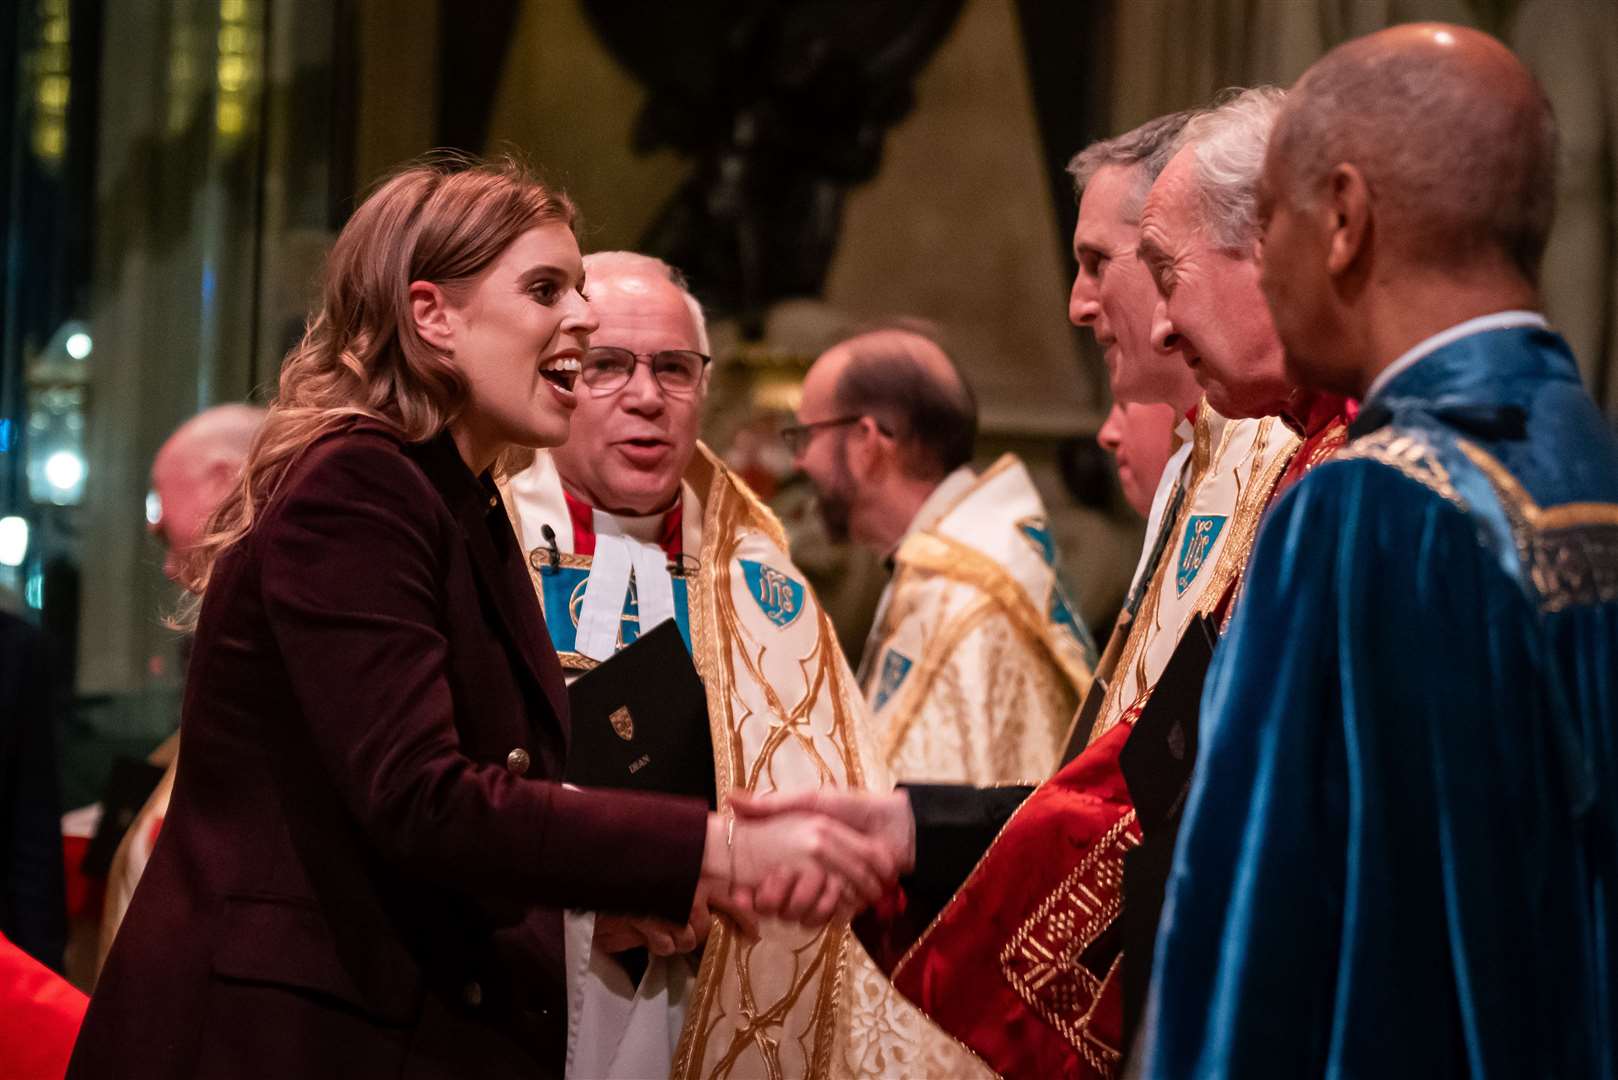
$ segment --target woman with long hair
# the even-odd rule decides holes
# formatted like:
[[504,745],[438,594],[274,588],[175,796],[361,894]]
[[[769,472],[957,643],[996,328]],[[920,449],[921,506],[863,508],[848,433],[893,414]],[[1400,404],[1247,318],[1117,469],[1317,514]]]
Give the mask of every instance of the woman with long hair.
[[368,197],[341,233],[327,262],[321,307],[283,366],[277,395],[236,490],[184,571],[199,600],[183,718],[185,744],[167,823],[103,972],[70,1067],[70,1077],[561,1076],[566,1030],[560,908],[608,910],[690,927],[727,898],[742,911],[752,886],[789,877],[806,921],[824,921],[847,899],[874,899],[894,870],[884,850],[828,819],[803,814],[760,822],[720,818],[694,799],[572,789],[559,783],[569,738],[563,676],[492,476],[509,456],[566,439],[579,365],[593,327],[570,202],[514,167],[436,163],[405,168]]

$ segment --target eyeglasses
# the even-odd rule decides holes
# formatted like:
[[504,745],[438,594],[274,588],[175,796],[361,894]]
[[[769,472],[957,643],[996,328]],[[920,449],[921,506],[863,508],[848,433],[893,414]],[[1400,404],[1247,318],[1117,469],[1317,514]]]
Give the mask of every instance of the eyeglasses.
[[597,346],[587,350],[582,364],[581,379],[586,386],[595,391],[614,392],[621,389],[629,383],[639,362],[646,361],[656,383],[667,394],[684,397],[695,391],[700,384],[704,370],[711,361],[709,356],[693,350],[675,349],[646,354],[619,347]]
[[[853,414],[842,417],[786,426],[780,429],[779,435],[789,452],[796,456],[804,451],[808,444],[812,435],[816,430],[850,425],[857,423],[864,418],[864,414]],[[892,432],[882,423],[876,422],[876,428],[884,435],[891,436]]]

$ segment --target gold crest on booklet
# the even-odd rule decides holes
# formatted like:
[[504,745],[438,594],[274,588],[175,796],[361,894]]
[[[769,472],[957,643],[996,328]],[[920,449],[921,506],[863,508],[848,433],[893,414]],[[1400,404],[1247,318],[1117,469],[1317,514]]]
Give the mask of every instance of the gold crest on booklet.
[[633,718],[628,706],[622,706],[612,712],[609,716],[609,721],[614,732],[622,739],[626,741],[632,740],[634,732]]

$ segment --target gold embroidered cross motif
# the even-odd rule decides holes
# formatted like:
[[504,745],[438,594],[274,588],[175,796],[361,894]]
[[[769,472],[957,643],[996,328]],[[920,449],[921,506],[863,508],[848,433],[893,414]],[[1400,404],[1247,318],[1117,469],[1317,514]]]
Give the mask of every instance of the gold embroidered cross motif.
[[1003,976],[1023,1000],[1066,1038],[1097,1072],[1114,1072],[1121,1055],[1121,1048],[1110,1045],[1091,1025],[1107,984],[1116,979],[1121,952],[1116,923],[1121,909],[1124,854],[1142,841],[1134,810],[1122,815],[1079,864],[1015,933],[999,956]]

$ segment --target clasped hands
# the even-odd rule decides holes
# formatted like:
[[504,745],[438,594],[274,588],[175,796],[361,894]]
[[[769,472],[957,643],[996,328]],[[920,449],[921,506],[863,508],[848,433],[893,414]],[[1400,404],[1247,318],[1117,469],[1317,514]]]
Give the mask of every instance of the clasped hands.
[[659,956],[691,951],[706,938],[713,911],[729,916],[745,936],[756,937],[759,917],[770,916],[812,927],[852,915],[875,902],[914,862],[914,821],[907,795],[899,791],[884,794],[823,789],[761,795],[740,791],[731,792],[728,815],[710,813],[700,878],[689,921],[682,927],[654,919],[614,916],[598,916],[595,943],[610,953],[643,945]]

